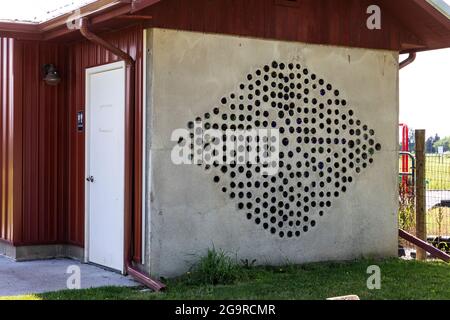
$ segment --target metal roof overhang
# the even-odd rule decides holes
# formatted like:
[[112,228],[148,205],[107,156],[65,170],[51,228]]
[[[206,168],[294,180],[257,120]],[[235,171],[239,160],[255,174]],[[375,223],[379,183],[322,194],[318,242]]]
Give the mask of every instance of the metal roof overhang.
[[0,36],[10,37],[22,40],[39,40],[43,41],[59,39],[70,39],[79,35],[78,30],[68,27],[68,23],[79,18],[89,18],[92,26],[98,25],[111,28],[126,24],[130,20],[149,19],[152,17],[144,16],[137,16],[133,14],[152,5],[161,0],[98,0],[98,1],[85,5],[74,12],[70,12],[50,20],[38,24],[28,23],[0,22]]
[[[140,11],[163,0],[98,0],[79,9],[79,14],[72,12],[39,24],[0,22],[0,36],[11,37],[26,40],[47,40],[70,41],[80,37],[79,31],[67,28],[67,23],[73,19],[86,17],[90,19],[92,29],[97,32],[108,30],[118,29],[130,24],[130,20],[148,19],[151,17],[135,15]],[[445,12],[436,4],[436,0],[380,0],[379,3],[407,29],[415,36],[416,40],[409,43],[401,43],[400,53],[406,53],[438,49],[450,47],[450,20]]]
[[387,0],[382,3],[399,22],[419,39],[421,43],[406,43],[401,46],[405,49],[400,53],[406,53],[423,51],[447,48],[450,48],[450,20],[444,12],[436,6],[436,3],[429,0]]

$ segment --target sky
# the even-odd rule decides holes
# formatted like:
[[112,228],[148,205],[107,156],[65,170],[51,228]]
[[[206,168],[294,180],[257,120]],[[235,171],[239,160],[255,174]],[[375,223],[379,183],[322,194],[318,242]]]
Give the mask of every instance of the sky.
[[[427,137],[438,133],[441,137],[446,136],[450,136],[450,49],[446,49],[420,53],[418,53],[416,61],[400,71],[400,122],[405,123],[410,127],[416,129],[423,129],[427,130]],[[406,58],[402,55],[401,59]]]
[[[419,53],[415,62],[400,71],[400,122],[405,124],[414,129],[423,129],[427,130],[427,136],[431,136],[437,134],[442,137],[446,136],[450,136],[450,49]],[[444,2],[450,6],[450,0],[439,0],[437,1]],[[450,16],[450,8],[447,6],[446,11]]]
[[[441,136],[450,136],[450,49],[419,53],[415,62],[400,71],[400,122],[406,124],[415,129],[426,129],[429,136],[437,133]],[[95,1],[93,0],[0,0],[0,19],[14,19],[36,22],[40,22],[72,10],[84,4]],[[450,0],[437,0],[443,1],[450,5]]]

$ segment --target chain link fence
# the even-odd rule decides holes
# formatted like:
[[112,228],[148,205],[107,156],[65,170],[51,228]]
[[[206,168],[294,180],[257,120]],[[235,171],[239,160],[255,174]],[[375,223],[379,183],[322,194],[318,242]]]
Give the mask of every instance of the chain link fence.
[[450,154],[427,154],[426,159],[426,191],[427,213],[427,234],[431,237],[450,237]]
[[399,228],[411,234],[415,235],[415,205],[416,201],[415,194],[415,157],[413,153],[405,152],[401,152],[399,155],[399,173],[400,171],[399,180],[399,212],[398,216],[399,220]]
[[[444,251],[450,252],[450,154],[436,154],[430,153],[426,155],[426,201],[427,229],[428,241],[440,249]],[[399,156],[399,169],[400,174],[399,179],[399,228],[411,234],[416,235],[416,218],[415,171],[415,154],[402,152]],[[400,245],[406,248],[412,248],[411,244],[401,240]]]

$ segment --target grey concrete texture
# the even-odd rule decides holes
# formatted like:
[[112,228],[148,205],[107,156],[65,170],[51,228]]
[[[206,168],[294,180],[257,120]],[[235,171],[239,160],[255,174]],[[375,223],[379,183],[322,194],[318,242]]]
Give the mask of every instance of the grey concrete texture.
[[16,247],[8,243],[0,242],[0,254],[10,258],[16,261],[23,261],[40,260],[58,258],[65,258],[74,259],[82,261],[84,260],[84,249],[79,247],[68,245],[46,245],[26,246],[22,246]]
[[[239,259],[256,259],[258,264],[282,265],[288,263],[301,263],[336,260],[346,260],[364,257],[394,257],[397,253],[398,109],[398,56],[396,52],[315,45],[157,29],[147,30],[149,48],[147,55],[147,135],[149,139],[146,156],[147,160],[147,269],[154,276],[176,276],[188,271],[192,264],[211,247],[223,249]],[[360,120],[375,130],[377,141],[382,144],[382,150],[375,154],[373,164],[356,176],[348,191],[335,200],[324,216],[317,219],[317,226],[298,238],[279,238],[246,218],[246,212],[237,208],[236,200],[230,199],[213,180],[214,175],[194,165],[175,166],[171,161],[171,152],[175,144],[170,138],[174,129],[186,128],[187,123],[219,106],[221,98],[239,90],[239,84],[246,81],[246,75],[275,61],[299,63],[338,88]],[[228,184],[233,180],[224,176],[223,183]],[[324,191],[334,191],[332,186],[325,186]],[[289,137],[293,140],[298,135],[294,134]],[[258,192],[253,188],[244,191]]]
[[140,285],[132,279],[111,271],[105,270],[94,265],[82,264],[76,260],[62,259],[22,262],[16,262],[6,257],[0,256],[0,297],[5,296],[13,296],[44,293],[63,290],[67,290],[67,281],[71,274],[67,273],[69,266],[76,266],[80,268],[80,283],[82,289],[110,286],[133,287]]

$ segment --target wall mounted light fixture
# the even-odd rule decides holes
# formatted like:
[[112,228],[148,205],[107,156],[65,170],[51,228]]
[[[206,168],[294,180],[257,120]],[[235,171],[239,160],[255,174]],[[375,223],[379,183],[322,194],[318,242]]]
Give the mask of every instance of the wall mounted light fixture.
[[54,86],[58,85],[61,81],[61,78],[57,69],[54,64],[45,64],[43,67],[44,78],[42,79],[49,85]]

